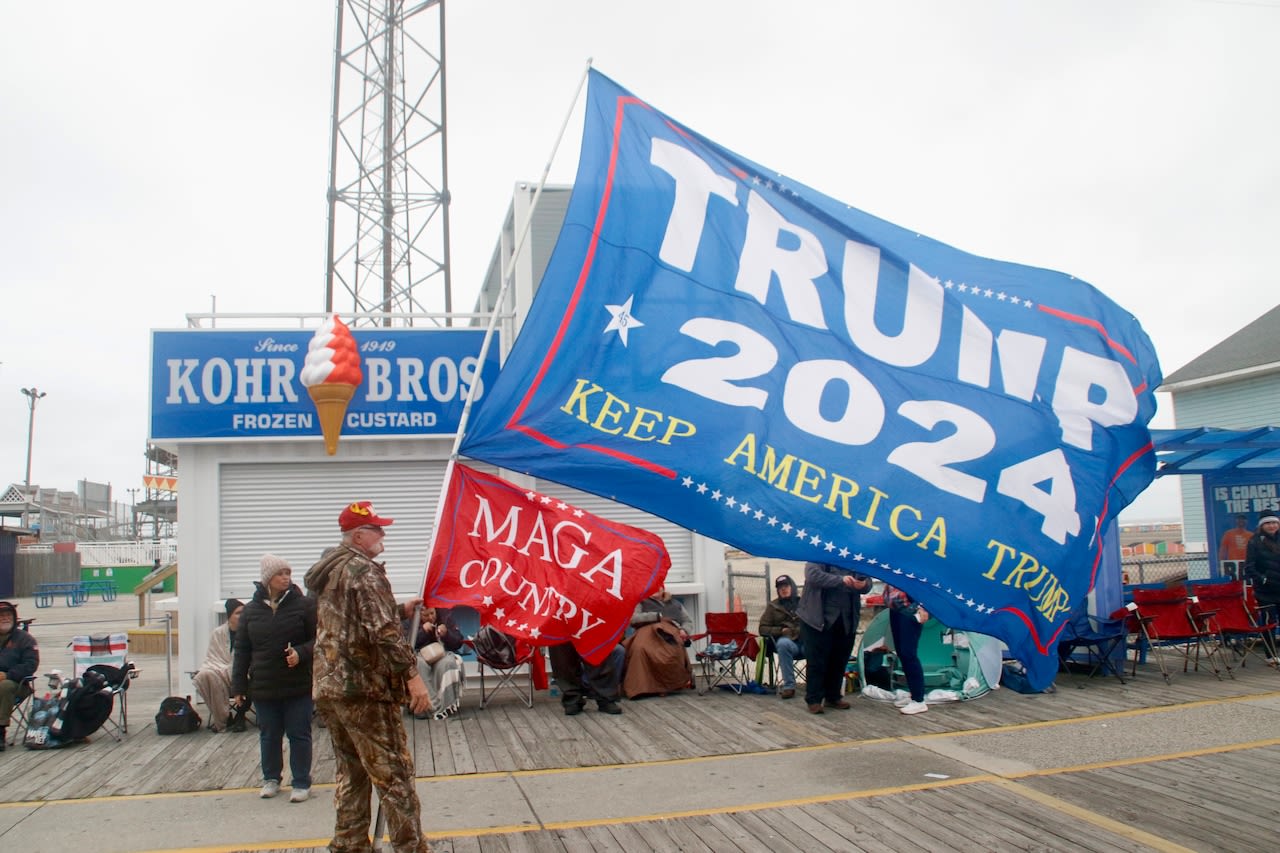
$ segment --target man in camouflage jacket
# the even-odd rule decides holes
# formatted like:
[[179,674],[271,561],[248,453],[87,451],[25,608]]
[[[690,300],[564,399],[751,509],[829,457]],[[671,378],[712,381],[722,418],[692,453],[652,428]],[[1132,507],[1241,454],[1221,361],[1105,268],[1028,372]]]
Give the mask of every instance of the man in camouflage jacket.
[[430,709],[427,687],[420,678],[413,653],[402,633],[401,621],[418,601],[400,607],[395,601],[383,564],[373,560],[383,549],[384,528],[394,520],[378,517],[368,501],[350,504],[338,517],[343,543],[331,549],[307,572],[305,580],[309,592],[319,599],[313,666],[313,697],[332,737],[337,770],[335,834],[328,848],[335,853],[368,853],[373,849],[370,842],[371,786],[376,788],[386,817],[393,848],[398,853],[430,853],[422,833],[413,759],[409,750],[401,711],[406,702],[416,714]]

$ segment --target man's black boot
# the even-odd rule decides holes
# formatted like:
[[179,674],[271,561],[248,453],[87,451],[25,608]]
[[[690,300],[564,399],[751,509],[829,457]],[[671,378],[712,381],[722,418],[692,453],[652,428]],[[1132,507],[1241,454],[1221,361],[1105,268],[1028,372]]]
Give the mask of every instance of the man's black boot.
[[564,704],[564,714],[567,716],[573,716],[581,713],[585,706],[585,701],[579,699],[578,701]]
[[612,700],[599,700],[597,704],[600,712],[612,715],[618,715],[622,714],[622,710],[618,703]]

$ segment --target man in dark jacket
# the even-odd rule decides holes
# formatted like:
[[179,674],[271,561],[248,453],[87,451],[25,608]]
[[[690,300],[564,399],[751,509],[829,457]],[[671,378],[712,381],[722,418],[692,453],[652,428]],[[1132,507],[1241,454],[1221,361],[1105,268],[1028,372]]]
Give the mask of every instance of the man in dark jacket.
[[806,684],[807,710],[813,714],[821,714],[825,708],[848,709],[851,705],[842,698],[846,667],[854,646],[860,614],[861,594],[871,588],[871,580],[866,575],[855,573],[831,564],[808,562],[805,567],[805,583],[798,610],[801,626],[802,643],[808,658],[808,678]]
[[774,581],[778,597],[768,604],[759,622],[758,633],[769,640],[778,655],[781,678],[779,694],[782,699],[794,698],[795,692],[795,660],[804,659],[805,655],[801,643],[801,621],[797,613],[799,601],[794,583],[789,575],[783,574]]
[[24,684],[25,679],[35,674],[39,665],[39,652],[38,643],[32,635],[18,627],[17,606],[8,601],[0,601],[0,752],[5,749],[8,722],[14,706],[29,691]]

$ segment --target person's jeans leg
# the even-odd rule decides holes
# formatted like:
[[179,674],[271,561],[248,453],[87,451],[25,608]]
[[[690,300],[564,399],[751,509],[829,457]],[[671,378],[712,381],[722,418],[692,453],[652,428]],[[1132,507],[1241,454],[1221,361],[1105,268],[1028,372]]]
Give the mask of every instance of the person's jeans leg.
[[548,647],[548,653],[553,675],[561,692],[561,702],[564,707],[579,706],[585,703],[584,688],[582,674],[582,660],[572,645],[566,643]]
[[620,693],[621,672],[625,656],[625,650],[618,644],[599,666],[593,666],[583,661],[582,665],[583,679],[593,699],[606,701],[617,701]]
[[284,721],[284,729],[289,741],[289,760],[291,776],[291,786],[296,789],[311,787],[313,702],[309,695],[285,700]]
[[922,702],[924,695],[924,683],[923,668],[918,653],[918,647],[923,627],[918,621],[915,614],[896,609],[890,609],[889,620],[895,651],[900,661],[912,700],[916,702]]
[[783,689],[795,689],[795,669],[794,662],[799,652],[799,646],[794,640],[788,637],[777,637],[775,641],[775,647],[777,651],[781,673],[781,685]]
[[260,761],[263,780],[282,781],[283,765],[283,740],[285,727],[284,710],[285,703],[280,700],[255,700],[253,702],[257,716],[259,729]]

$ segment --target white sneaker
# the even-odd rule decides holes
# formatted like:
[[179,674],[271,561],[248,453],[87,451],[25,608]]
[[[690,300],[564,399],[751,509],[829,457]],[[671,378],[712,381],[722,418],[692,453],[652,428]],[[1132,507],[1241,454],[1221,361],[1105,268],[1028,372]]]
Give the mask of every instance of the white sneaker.
[[309,797],[309,788],[295,788],[292,789],[288,802],[295,803],[305,802]]
[[263,785],[259,794],[260,798],[273,798],[280,792],[280,782],[273,780],[267,780]]
[[907,715],[913,715],[922,713],[928,711],[928,706],[923,702],[917,702],[911,701],[899,709],[900,713]]
[[909,694],[896,697],[893,703],[895,707],[902,708],[909,704],[913,701]]

